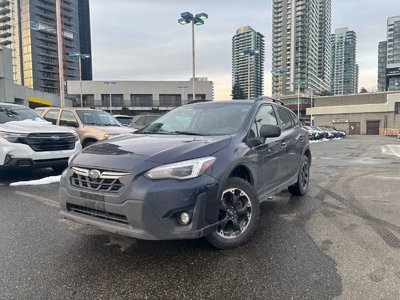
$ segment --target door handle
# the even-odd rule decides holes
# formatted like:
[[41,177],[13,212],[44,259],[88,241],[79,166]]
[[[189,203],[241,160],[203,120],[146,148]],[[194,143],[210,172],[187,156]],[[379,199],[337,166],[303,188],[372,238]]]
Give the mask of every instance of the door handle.
[[287,145],[285,141],[283,141],[282,140],[281,145],[283,148],[287,146],[285,145]]

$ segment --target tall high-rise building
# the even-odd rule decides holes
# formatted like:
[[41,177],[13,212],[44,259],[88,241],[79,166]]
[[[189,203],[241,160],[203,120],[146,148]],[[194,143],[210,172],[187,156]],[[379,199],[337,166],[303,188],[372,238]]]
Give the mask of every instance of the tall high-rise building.
[[296,93],[299,87],[300,92],[311,91],[315,93],[319,93],[330,90],[330,41],[331,19],[331,0],[304,0],[300,1],[288,0],[273,0],[273,38],[272,42],[273,46],[272,51],[272,87],[273,95],[292,94]]
[[241,90],[242,94],[246,96],[246,98],[253,99],[259,96],[263,95],[264,52],[265,50],[264,37],[261,33],[257,32],[250,26],[245,26],[238,29],[232,39],[232,83],[233,89]]
[[350,30],[346,27],[336,29],[334,34],[331,35],[331,79],[330,77],[331,85],[331,92],[335,95],[344,95],[357,93],[358,85],[358,79],[356,59],[356,33]]
[[89,55],[91,56],[82,60],[82,68],[81,72],[82,76],[82,80],[92,80],[92,64],[91,41],[90,17],[89,0],[78,0],[79,24],[80,49],[80,53]]
[[[38,90],[53,93],[59,93],[59,65],[58,60],[56,24],[57,24],[55,2],[54,0],[0,0],[0,44],[12,49],[13,57],[14,78],[15,82]],[[77,57],[69,57],[67,53],[77,52],[81,52],[80,45],[79,11],[78,0],[59,0],[61,4],[61,20],[63,36],[63,54],[61,52],[64,69],[64,80],[75,80],[79,79],[79,67]]]
[[387,90],[386,89],[386,77],[387,57],[387,41],[380,41],[378,45],[378,91],[382,92]]
[[387,56],[386,79],[386,85],[388,91],[400,90],[400,15],[395,17],[389,17],[387,21]]

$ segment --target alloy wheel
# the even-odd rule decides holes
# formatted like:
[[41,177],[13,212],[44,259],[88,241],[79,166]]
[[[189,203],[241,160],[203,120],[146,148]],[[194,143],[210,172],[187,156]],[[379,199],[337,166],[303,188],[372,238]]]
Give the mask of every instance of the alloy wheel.
[[231,188],[224,191],[222,195],[219,208],[219,212],[218,221],[217,234],[223,238],[227,239],[231,239],[236,238],[242,234],[247,228],[250,222],[252,215],[252,207],[251,203],[250,198],[244,191],[238,188]]

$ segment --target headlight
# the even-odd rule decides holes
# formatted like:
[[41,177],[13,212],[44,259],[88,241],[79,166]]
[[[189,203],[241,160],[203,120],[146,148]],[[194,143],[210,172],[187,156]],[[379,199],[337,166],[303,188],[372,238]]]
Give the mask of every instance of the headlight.
[[17,143],[19,138],[27,137],[27,134],[19,133],[8,132],[0,131],[0,138],[3,138],[10,142],[15,143]]
[[150,179],[177,179],[181,180],[193,178],[203,175],[208,168],[215,162],[216,158],[214,157],[206,157],[190,160],[164,165],[157,167],[147,172],[145,176]]
[[74,138],[75,136],[75,141],[79,141],[79,135],[75,132],[73,132]]

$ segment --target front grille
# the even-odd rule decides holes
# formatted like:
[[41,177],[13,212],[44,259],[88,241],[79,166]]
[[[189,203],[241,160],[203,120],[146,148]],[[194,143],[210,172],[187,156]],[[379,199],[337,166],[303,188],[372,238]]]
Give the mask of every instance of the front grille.
[[[71,185],[77,188],[84,190],[96,192],[114,193],[114,194],[119,192],[123,189],[125,185],[123,182],[128,182],[125,180],[131,176],[131,173],[100,170],[92,170],[76,167],[72,167],[74,172],[70,179]],[[94,171],[98,172],[97,178],[90,177],[90,171]],[[121,179],[126,179],[122,181]]]
[[75,148],[75,138],[74,134],[70,133],[32,133],[26,137],[20,138],[20,142],[29,146],[36,152],[52,151],[65,150],[71,150]]
[[82,214],[90,216],[97,218],[111,221],[124,224],[128,224],[127,216],[118,214],[97,210],[86,207],[73,204],[67,203],[67,209],[68,211],[72,211],[76,213]]

